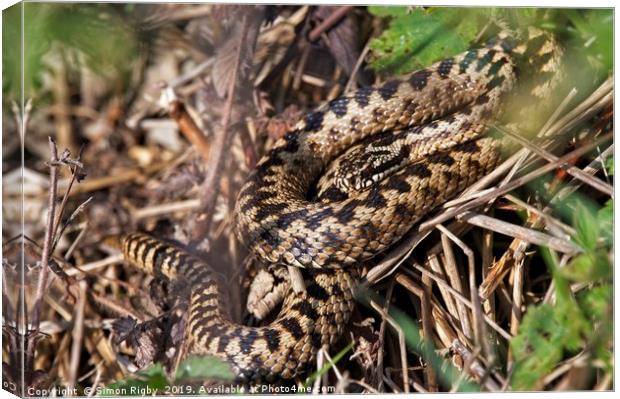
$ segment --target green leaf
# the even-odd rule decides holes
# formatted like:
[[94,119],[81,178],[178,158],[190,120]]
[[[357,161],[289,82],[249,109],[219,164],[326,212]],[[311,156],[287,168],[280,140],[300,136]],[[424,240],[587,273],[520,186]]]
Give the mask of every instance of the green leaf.
[[599,235],[599,225],[595,214],[591,208],[582,201],[576,202],[573,220],[573,226],[575,227],[576,231],[575,239],[582,248],[587,251],[591,251],[595,249]]
[[605,167],[607,171],[608,175],[613,176],[614,174],[614,158],[612,157],[608,157],[605,163]]
[[554,317],[554,309],[549,305],[542,305],[537,307],[529,307],[520,326],[518,335],[513,338],[510,344],[515,358],[515,363],[512,375],[512,390],[527,390],[536,389],[541,378],[548,373],[561,358],[562,352],[562,344],[554,339],[557,332],[561,328]]
[[410,14],[413,9],[409,7],[397,6],[369,6],[368,11],[372,14],[381,17],[402,17]]
[[613,63],[613,10],[609,9],[594,9],[584,14],[585,26],[578,26],[578,30],[585,43],[589,44],[586,49],[586,54],[591,64],[603,74],[611,70]]
[[515,360],[514,370],[512,376],[512,389],[517,390],[533,390],[542,388],[540,385],[542,378],[550,372],[562,358],[565,351],[573,352],[578,350],[582,342],[582,334],[590,327],[581,316],[577,308],[573,307],[574,311],[567,311],[568,307],[552,306],[548,304],[544,304],[537,306],[529,306],[520,326],[518,335],[513,338],[510,344]]
[[414,9],[403,7],[371,7],[370,12],[376,15],[391,18],[389,28],[371,42],[372,57],[371,66],[378,71],[398,73],[408,72],[429,65],[434,62],[461,52],[468,48],[470,42],[474,39],[478,29],[477,18],[469,18],[469,11],[465,9],[446,8]]
[[611,349],[613,337],[613,285],[610,283],[584,290],[579,297],[580,306],[591,321],[594,328],[589,333],[590,347],[592,347],[595,358],[601,362],[606,372],[613,372],[613,358]]
[[136,377],[120,380],[105,387],[97,392],[103,396],[119,396],[119,391],[123,395],[127,395],[142,396],[146,390],[152,394],[163,394],[165,389],[169,384],[165,371],[161,364],[158,363],[138,373]]
[[235,375],[226,362],[218,358],[211,356],[204,357],[191,357],[183,361],[178,367],[176,375],[176,381],[187,381],[213,379],[231,381],[234,379]]
[[613,290],[611,284],[605,284],[585,291],[580,301],[580,304],[591,320],[595,321],[600,320],[611,319],[613,303]]
[[563,276],[573,281],[580,282],[592,282],[611,278],[612,274],[612,268],[606,251],[598,250],[599,251],[581,254],[574,258],[565,268],[561,269]]
[[609,199],[602,208],[598,211],[597,216],[600,232],[600,237],[603,241],[603,245],[608,248],[611,248],[613,244],[613,203],[613,199]]

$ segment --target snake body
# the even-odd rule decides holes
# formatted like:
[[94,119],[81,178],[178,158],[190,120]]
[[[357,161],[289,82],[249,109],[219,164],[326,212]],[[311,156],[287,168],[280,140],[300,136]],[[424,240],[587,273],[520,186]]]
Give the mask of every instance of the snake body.
[[[153,274],[186,281],[191,291],[190,306],[186,332],[188,353],[214,355],[228,362],[240,380],[292,378],[310,368],[319,348],[331,345],[341,334],[354,307],[353,290],[358,277],[355,265],[376,256],[397,241],[422,217],[469,186],[496,166],[499,158],[496,140],[485,135],[489,124],[498,114],[504,94],[511,92],[517,80],[515,59],[530,51],[505,34],[483,47],[471,50],[400,78],[389,80],[377,87],[363,88],[334,100],[310,113],[282,138],[259,163],[240,191],[235,210],[237,236],[263,263],[303,267],[307,291],[300,293],[288,290],[278,317],[266,327],[249,327],[231,322],[225,307],[225,289],[207,264],[177,247],[140,233],[130,234],[122,239],[124,256],[130,263]],[[546,49],[542,40],[533,53],[543,56],[555,48]]]

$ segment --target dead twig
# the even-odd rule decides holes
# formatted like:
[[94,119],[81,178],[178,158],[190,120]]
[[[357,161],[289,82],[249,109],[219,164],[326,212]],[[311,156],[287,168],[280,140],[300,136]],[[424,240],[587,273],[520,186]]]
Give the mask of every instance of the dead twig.
[[485,215],[477,214],[468,211],[458,216],[457,218],[473,225],[487,229],[509,236],[517,238],[541,246],[546,246],[563,253],[574,254],[582,251],[575,243],[556,237],[551,236],[541,232],[510,223],[494,218]]
[[[432,282],[426,275],[423,278],[424,289],[418,286],[407,276],[402,273],[398,273],[393,280],[397,282],[420,298],[421,306],[422,331],[424,340],[430,343],[433,342],[433,324],[435,324],[432,319],[432,307],[431,300]],[[427,365],[424,369],[426,384],[429,392],[437,392],[439,389],[437,382],[437,376],[433,367]]]
[[[226,149],[231,141],[232,135],[229,128],[235,96],[235,90],[244,52],[247,47],[248,34],[250,29],[250,25],[248,13],[244,13],[241,20],[241,29],[239,36],[231,78],[226,92],[227,96],[220,128],[213,137],[212,144],[209,152],[205,178],[201,190],[201,207],[204,218],[198,221],[194,227],[191,237],[193,242],[201,242],[209,231],[214,212],[216,202],[219,192],[219,184],[220,178],[224,164]],[[257,38],[257,34],[253,34],[249,46],[253,47]]]
[[477,344],[484,352],[487,358],[493,360],[495,355],[491,346],[488,342],[486,338],[488,336],[486,326],[483,321],[483,312],[481,302],[478,293],[475,277],[476,271],[473,251],[467,245],[448,229],[441,225],[436,226],[442,233],[442,241],[446,237],[459,246],[466,256],[468,261],[468,266],[469,286],[471,302],[473,306],[472,311],[474,326],[474,337]]
[[79,284],[79,293],[78,300],[73,321],[73,327],[71,353],[70,358],[68,382],[68,392],[73,392],[78,376],[78,371],[82,348],[84,332],[84,314],[87,291],[86,281],[81,281]]
[[[431,278],[438,284],[443,286],[449,291],[450,291],[455,298],[469,308],[473,309],[472,303],[459,292],[454,289],[450,284],[441,278],[435,275],[431,272],[419,265],[414,263],[412,266],[423,274],[427,275]],[[496,322],[486,315],[484,315],[485,321],[503,337],[507,340],[511,340],[512,336],[498,325]]]
[[187,111],[184,104],[174,96],[172,89],[166,89],[166,97],[170,97],[168,108],[170,116],[176,121],[182,134],[194,145],[199,153],[205,161],[209,161],[210,145],[209,141],[202,131],[198,127],[191,116]]
[[[461,283],[460,273],[457,266],[454,253],[448,237],[445,233],[446,229],[444,228],[440,228],[441,224],[436,226],[443,234],[441,234],[441,241],[443,249],[444,259],[444,268],[449,282],[455,291],[464,296],[466,295],[464,288]],[[463,303],[457,301],[456,304],[458,312],[458,319],[461,325],[464,334],[467,339],[474,339],[473,331],[469,315],[466,308]]]
[[[170,161],[154,164],[144,168],[129,168],[120,170],[110,175],[97,178],[92,178],[82,183],[78,186],[72,189],[69,195],[71,196],[82,193],[96,191],[117,185],[120,185],[143,179],[148,176],[158,172],[168,167],[174,160]],[[58,188],[62,190],[68,187],[71,179],[58,182]]]
[[[567,172],[567,173],[589,185],[605,194],[610,195],[613,199],[613,187],[605,182],[602,181],[594,176],[589,175],[578,168],[567,163],[560,166]],[[518,142],[532,152],[550,162],[557,162],[558,157],[536,146],[526,139],[506,128],[495,126],[496,128],[507,136]]]
[[368,40],[361,53],[353,69],[345,87],[343,91],[345,94],[350,92],[353,87],[359,70],[367,55],[370,50],[370,44],[371,40]]
[[399,342],[401,359],[400,359],[403,371],[402,375],[403,377],[403,388],[405,393],[409,393],[409,382],[408,369],[407,352],[404,332],[398,323],[380,306],[375,302],[371,300],[370,303],[371,307],[380,314],[382,318],[384,318],[397,333]]
[[321,35],[330,29],[334,26],[344,17],[351,11],[353,10],[353,6],[342,6],[337,9],[328,17],[324,20],[308,34],[308,39],[311,43],[317,40],[321,37]]
[[[56,201],[58,168],[58,154],[55,141],[49,136],[48,141],[50,153],[50,160],[49,164],[50,172],[50,184],[48,202],[48,207],[46,227],[40,265],[41,269],[39,276],[35,297],[34,298],[31,322],[34,333],[38,333],[42,302],[47,284],[47,278],[49,270],[49,263],[52,247],[54,226],[56,211]],[[32,350],[34,356],[34,348],[28,348]]]

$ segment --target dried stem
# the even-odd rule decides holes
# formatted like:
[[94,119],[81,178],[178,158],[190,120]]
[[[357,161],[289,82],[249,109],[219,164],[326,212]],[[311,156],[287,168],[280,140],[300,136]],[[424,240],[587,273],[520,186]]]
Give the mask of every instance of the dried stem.
[[169,102],[169,114],[177,123],[181,132],[196,148],[205,161],[209,161],[210,145],[209,141],[202,131],[198,127],[182,102],[177,99],[175,99]]
[[[613,197],[613,187],[610,185],[593,176],[589,175],[578,168],[567,163],[562,165],[561,165],[567,173],[609,196]],[[550,162],[557,162],[558,157],[536,146],[524,138],[508,129],[496,126],[497,129],[509,137],[520,143],[530,151]]]
[[309,33],[308,38],[310,42],[314,42],[320,38],[322,34],[326,32],[334,26],[344,17],[351,11],[353,10],[353,6],[341,6],[332,13],[329,17],[324,20],[315,28]]
[[[225,156],[232,138],[229,128],[235,96],[235,90],[242,60],[247,43],[250,26],[248,13],[244,13],[242,17],[241,30],[239,33],[239,40],[232,73],[227,92],[227,99],[225,105],[220,129],[214,135],[211,148],[209,152],[205,178],[201,190],[201,207],[204,218],[198,221],[195,226],[192,233],[192,241],[199,242],[204,238],[209,230],[213,216],[216,202],[219,192],[219,184],[224,164]],[[253,34],[251,46],[255,45],[257,34]]]
[[71,354],[70,359],[68,383],[68,390],[70,393],[74,389],[78,376],[78,371],[83,342],[84,330],[84,313],[85,307],[87,286],[85,281],[81,281],[79,284],[79,295],[74,317],[73,320],[73,328]]
[[48,141],[50,153],[50,160],[49,164],[50,170],[50,186],[49,190],[47,220],[43,246],[41,257],[41,269],[34,301],[31,321],[34,332],[38,332],[43,297],[45,292],[49,268],[48,268],[52,245],[54,225],[56,210],[57,179],[58,175],[58,155],[56,145],[53,139],[49,136]]
[[613,138],[613,133],[608,133],[591,143],[583,146],[573,151],[562,156],[555,162],[550,163],[501,187],[497,188],[486,194],[480,197],[475,199],[470,202],[455,209],[448,210],[434,218],[420,225],[419,230],[423,231],[439,223],[441,223],[466,211],[481,205],[483,205],[487,202],[507,193],[547,173],[555,169],[560,165],[571,159],[577,158],[583,155]]

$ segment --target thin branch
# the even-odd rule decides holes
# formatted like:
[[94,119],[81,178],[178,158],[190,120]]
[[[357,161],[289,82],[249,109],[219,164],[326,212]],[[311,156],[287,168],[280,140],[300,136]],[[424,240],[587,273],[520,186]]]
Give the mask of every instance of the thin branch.
[[342,6],[337,9],[328,17],[324,20],[315,28],[309,33],[308,38],[310,42],[314,42],[320,38],[322,34],[326,32],[334,26],[354,8],[353,6]]
[[176,121],[181,132],[196,148],[205,161],[209,161],[210,151],[210,143],[208,139],[205,135],[199,128],[187,110],[184,104],[179,100],[175,96],[171,89],[167,89],[162,96],[167,98],[169,101],[167,106],[170,116]]
[[[445,233],[441,235],[441,240],[445,262],[444,260],[445,271],[449,282],[456,292],[464,296],[464,289],[461,283],[460,273],[456,264],[456,259],[448,238]],[[458,319],[461,325],[465,337],[469,339],[473,339],[473,331],[469,315],[465,306],[461,302],[457,302],[456,304],[458,312]],[[443,232],[447,230],[440,225],[436,227]]]
[[81,281],[79,284],[79,294],[77,306],[75,311],[73,327],[71,352],[69,368],[68,387],[69,392],[73,391],[78,377],[78,371],[82,349],[82,346],[84,334],[84,314],[86,298],[87,285],[85,281]]
[[41,270],[39,274],[39,278],[33,306],[33,311],[31,321],[34,332],[38,332],[42,303],[47,281],[49,260],[51,253],[56,208],[56,204],[58,168],[58,155],[56,145],[53,139],[49,136],[48,141],[50,153],[50,160],[49,164],[50,170],[50,184],[48,202],[48,207],[46,227],[42,252],[41,257]]
[[459,219],[471,224],[497,232],[505,235],[517,238],[541,246],[547,246],[560,252],[572,254],[582,252],[579,247],[571,242],[560,238],[551,236],[541,232],[510,223],[491,217],[471,212],[466,212],[458,216]]
[[[227,92],[227,98],[224,109],[222,118],[221,127],[214,136],[208,158],[208,163],[206,167],[206,174],[201,191],[201,208],[205,217],[195,224],[191,237],[193,242],[200,242],[206,235],[209,230],[214,213],[216,201],[219,194],[219,184],[225,159],[226,149],[231,140],[229,128],[235,96],[235,90],[242,60],[242,56],[247,45],[246,40],[248,40],[249,22],[248,13],[244,13],[242,17],[241,28],[239,35],[239,40],[232,73]],[[255,42],[257,35],[252,35]],[[253,42],[250,46],[254,46]]]
[[474,322],[474,337],[478,345],[483,349],[486,356],[490,359],[494,359],[495,356],[491,347],[486,340],[487,334],[486,326],[483,321],[483,312],[481,303],[476,286],[476,282],[475,278],[476,270],[473,251],[467,245],[448,229],[441,225],[437,225],[438,230],[442,231],[442,240],[446,237],[459,246],[466,256],[468,260],[470,298],[473,305],[472,311]]
[[[450,286],[450,284],[439,277],[435,275],[421,266],[417,264],[411,265],[416,269],[422,273],[427,275],[431,278],[437,283],[443,286],[454,295],[454,297],[471,309],[473,309],[472,303],[460,293]],[[485,314],[484,317],[485,321],[503,337],[507,340],[512,339],[512,336],[498,325],[498,324]]]
[[370,44],[371,40],[368,40],[359,57],[353,69],[345,87],[343,91],[345,94],[350,92],[353,87],[359,70],[370,49]]
[[399,342],[400,351],[401,359],[400,359],[403,370],[403,386],[405,393],[409,393],[409,379],[407,369],[408,371],[407,353],[405,340],[405,336],[404,332],[398,323],[379,305],[375,302],[371,300],[370,303],[371,307],[381,315],[392,327],[397,333]]

